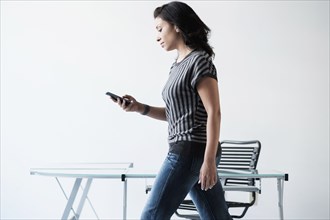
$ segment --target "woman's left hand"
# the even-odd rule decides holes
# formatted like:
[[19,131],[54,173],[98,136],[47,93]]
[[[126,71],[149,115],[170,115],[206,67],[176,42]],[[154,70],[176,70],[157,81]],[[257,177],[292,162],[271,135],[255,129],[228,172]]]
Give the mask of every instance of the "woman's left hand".
[[216,165],[215,160],[211,161],[204,161],[200,170],[199,180],[199,184],[201,184],[201,189],[207,191],[205,190],[212,189],[212,188],[217,182],[218,178],[217,173],[217,169]]

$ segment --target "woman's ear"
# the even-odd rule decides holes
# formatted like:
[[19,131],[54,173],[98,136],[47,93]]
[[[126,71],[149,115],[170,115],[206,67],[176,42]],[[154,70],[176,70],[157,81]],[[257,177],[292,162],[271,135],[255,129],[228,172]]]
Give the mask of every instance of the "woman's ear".
[[179,33],[180,31],[180,29],[175,25],[174,27],[176,32]]

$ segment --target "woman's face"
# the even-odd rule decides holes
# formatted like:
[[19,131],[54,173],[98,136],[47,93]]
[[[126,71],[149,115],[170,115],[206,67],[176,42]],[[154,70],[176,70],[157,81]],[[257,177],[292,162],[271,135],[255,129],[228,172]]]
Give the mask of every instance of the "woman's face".
[[157,32],[157,42],[160,43],[161,47],[165,49],[166,51],[170,51],[178,48],[178,46],[180,35],[178,31],[175,27],[175,26],[164,20],[159,17],[155,18],[155,24]]

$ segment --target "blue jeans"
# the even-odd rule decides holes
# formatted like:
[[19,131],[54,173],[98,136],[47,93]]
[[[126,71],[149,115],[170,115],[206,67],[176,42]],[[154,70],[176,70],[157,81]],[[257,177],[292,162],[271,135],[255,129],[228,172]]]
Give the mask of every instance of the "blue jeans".
[[[216,185],[211,189],[206,191],[201,190],[200,184],[198,184],[199,176],[199,172],[203,162],[205,148],[205,144],[196,143],[185,141],[181,141],[170,145],[170,149],[156,178],[152,188],[150,196],[141,216],[141,219],[146,220],[165,220],[170,219],[178,207],[185,198],[188,193],[191,197],[198,210],[201,219],[213,220],[230,220],[232,219],[228,212],[227,205],[224,198],[224,193],[220,181],[217,181]],[[218,151],[217,158],[217,164],[220,159],[220,154]]]

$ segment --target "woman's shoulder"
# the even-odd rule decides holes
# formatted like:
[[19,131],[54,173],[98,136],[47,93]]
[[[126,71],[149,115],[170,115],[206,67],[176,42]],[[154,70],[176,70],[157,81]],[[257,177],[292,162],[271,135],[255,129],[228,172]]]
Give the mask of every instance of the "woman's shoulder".
[[192,53],[192,56],[198,57],[199,56],[208,56],[208,55],[205,51],[201,50],[194,50],[190,53]]
[[206,52],[202,50],[195,50],[190,53],[192,53],[191,58],[195,61],[199,61],[203,60],[208,62],[212,62],[212,57]]

